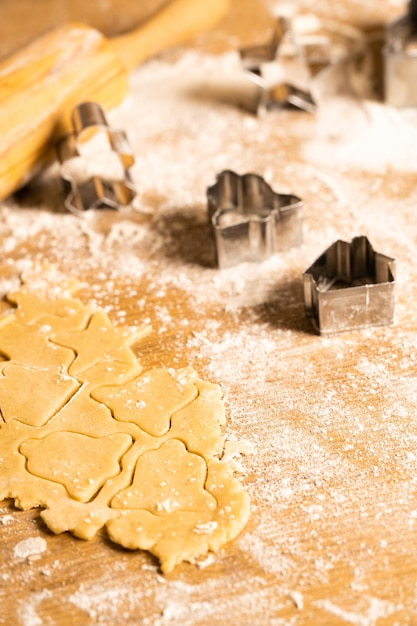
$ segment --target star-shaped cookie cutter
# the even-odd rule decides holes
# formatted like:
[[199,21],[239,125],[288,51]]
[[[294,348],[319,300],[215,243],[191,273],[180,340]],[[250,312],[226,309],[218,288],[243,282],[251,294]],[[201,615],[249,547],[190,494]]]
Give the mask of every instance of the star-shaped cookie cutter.
[[[71,120],[73,131],[59,139],[56,145],[56,150],[61,166],[61,176],[66,194],[64,203],[66,208],[73,213],[79,215],[89,209],[102,208],[118,209],[131,203],[136,194],[136,189],[132,182],[129,171],[134,162],[134,157],[129,144],[126,133],[122,130],[110,128],[100,105],[94,102],[83,102],[73,109]],[[65,166],[73,160],[81,157],[81,144],[89,140],[93,135],[100,131],[104,132],[108,139],[110,152],[114,152],[117,156],[124,175],[122,179],[112,179],[102,176],[94,175],[81,182],[77,181],[73,174],[68,171]]]
[[262,114],[274,107],[286,107],[290,106],[310,112],[314,112],[317,108],[310,92],[282,80],[271,84],[266,75],[265,68],[270,67],[279,62],[281,47],[286,40],[295,56],[300,57],[301,52],[296,42],[289,20],[280,16],[275,23],[271,39],[264,44],[243,47],[239,50],[242,66],[248,73],[248,77],[259,88],[255,106],[257,114]]
[[347,242],[339,240],[330,246],[303,274],[305,311],[307,316],[311,317],[316,328],[322,334],[327,334],[393,323],[394,313],[395,259],[374,251],[366,236],[358,236]]
[[410,0],[407,13],[399,19],[389,24],[386,30],[385,45],[383,49],[385,101],[389,104],[396,107],[417,107],[417,0]]
[[241,47],[239,51],[242,65],[247,70],[256,74],[261,74],[261,64],[276,60],[279,55],[280,47],[285,38],[289,39],[294,50],[296,50],[296,45],[290,23],[287,18],[280,16],[275,22],[270,39],[263,44],[258,44]]
[[217,261],[219,268],[226,268],[244,262],[262,262],[278,251],[284,251],[301,244],[302,238],[302,200],[294,195],[275,193],[260,175],[252,173],[241,175],[226,169],[217,176],[217,182],[207,189],[208,214],[214,235]]
[[[273,108],[293,107],[312,113],[316,112],[317,104],[312,93],[312,79],[329,66],[351,55],[356,55],[363,45],[363,38],[358,30],[348,25],[320,19],[313,16],[304,16],[306,24],[310,26],[310,32],[306,26],[295,26],[303,18],[295,16],[292,20],[282,17],[277,17],[270,40],[262,45],[246,46],[239,50],[241,63],[249,78],[258,88],[257,99],[255,105],[256,113],[260,115]],[[303,85],[294,81],[294,62],[304,69]],[[334,44],[333,38],[340,40],[338,45]],[[344,45],[340,45],[340,41],[344,41]]]

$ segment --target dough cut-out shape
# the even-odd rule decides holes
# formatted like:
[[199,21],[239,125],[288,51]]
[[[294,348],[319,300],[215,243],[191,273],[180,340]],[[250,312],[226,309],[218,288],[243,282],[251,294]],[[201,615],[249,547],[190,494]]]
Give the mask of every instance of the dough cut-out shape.
[[[39,369],[17,363],[5,361],[2,365],[2,377],[0,377],[0,414],[5,422],[15,419],[34,427],[43,426],[66,402],[77,390],[80,386],[79,382],[69,375],[60,367]],[[35,411],[33,403],[36,397],[43,400],[37,403]],[[39,394],[41,390],[45,391],[44,395]]]
[[115,496],[111,503],[111,508],[134,509],[144,509],[158,515],[166,515],[179,511],[213,511],[216,507],[216,499],[204,488],[207,475],[207,465],[203,458],[187,451],[184,444],[178,440],[172,439],[164,442],[160,448],[142,454],[136,466],[132,485]]
[[20,508],[44,507],[41,516],[54,533],[69,531],[80,538],[90,539],[104,526],[112,540],[127,548],[149,550],[160,559],[162,571],[168,572],[181,561],[194,560],[237,536],[246,523],[249,513],[249,497],[227,461],[219,460],[225,444],[221,429],[226,419],[219,386],[202,380],[192,368],[177,370],[156,369],[144,371],[131,347],[150,331],[145,327],[134,330],[115,328],[106,314],[83,304],[75,295],[81,285],[43,267],[41,273],[31,275],[7,299],[14,309],[0,320],[0,353],[5,360],[0,364],[0,499],[11,497]]
[[9,324],[3,324],[0,328],[0,352],[6,359],[29,366],[41,368],[56,367],[68,367],[74,359],[74,352],[70,349],[56,345],[49,340],[47,332],[43,328],[39,329],[34,326],[22,324],[16,321],[11,321]]
[[[98,311],[92,315],[86,328],[81,330],[54,334],[51,339],[56,344],[75,351],[76,358],[69,369],[70,374],[75,376],[79,375],[101,361],[121,363],[131,366],[135,366],[135,356],[125,343],[126,337],[114,328],[104,311]],[[141,338],[141,332],[137,336],[128,337],[131,342]]]
[[22,443],[19,450],[27,459],[26,469],[31,474],[50,481],[63,484],[70,496],[77,500],[84,502],[89,501],[106,481],[120,472],[120,460],[132,444],[132,438],[128,435],[122,433],[95,438],[81,434],[68,432],[54,432],[41,439],[29,439]]
[[[95,389],[92,393],[92,397],[108,406],[112,411],[115,419],[134,423],[153,436],[161,436],[168,432],[172,415],[179,410],[191,403],[197,397],[197,390],[191,377],[183,376],[183,380],[179,381],[171,371],[160,369],[156,369],[139,376],[122,386],[106,386]],[[161,389],[165,389],[164,394],[161,394]]]

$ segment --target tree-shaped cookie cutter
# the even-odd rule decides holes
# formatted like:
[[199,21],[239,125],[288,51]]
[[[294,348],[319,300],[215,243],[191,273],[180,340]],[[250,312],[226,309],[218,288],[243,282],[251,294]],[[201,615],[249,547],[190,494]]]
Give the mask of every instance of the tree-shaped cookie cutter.
[[244,262],[262,262],[277,252],[284,251],[301,244],[302,238],[302,200],[294,195],[275,193],[260,175],[252,173],[241,175],[226,169],[217,176],[217,182],[207,189],[208,209],[209,219],[213,230],[216,249],[217,263],[220,268],[226,268]]
[[374,326],[387,325],[393,322],[394,314],[395,259],[374,251],[366,236],[358,236],[347,242],[339,240],[330,246],[303,274],[305,311],[307,316],[312,317],[316,329],[322,334],[334,333]]
[[399,19],[389,24],[386,29],[385,44],[383,51],[384,61],[384,77],[385,101],[392,106],[401,107],[417,107],[417,0],[410,0],[407,13]]
[[[56,145],[56,150],[61,166],[61,174],[66,194],[64,205],[70,211],[79,215],[92,208],[104,208],[117,209],[130,204],[136,194],[136,190],[131,180],[129,170],[134,162],[134,157],[129,144],[126,133],[122,130],[110,128],[100,105],[94,102],[83,102],[73,109],[71,120],[73,131],[59,139]],[[80,183],[65,169],[64,165],[72,160],[81,156],[80,145],[87,140],[98,131],[104,132],[107,136],[109,143],[109,150],[116,154],[122,167],[124,175],[123,179],[116,179],[95,175]]]

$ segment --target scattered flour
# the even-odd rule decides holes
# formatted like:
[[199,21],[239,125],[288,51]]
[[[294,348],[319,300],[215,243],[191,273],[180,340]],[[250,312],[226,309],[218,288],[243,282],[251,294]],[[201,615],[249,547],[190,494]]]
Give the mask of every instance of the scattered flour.
[[31,593],[24,598],[18,600],[17,612],[18,626],[44,626],[45,622],[39,615],[37,609],[39,605],[42,601],[51,597],[53,592],[46,590],[36,593]]
[[47,544],[46,540],[41,537],[32,537],[21,541],[15,545],[13,553],[15,558],[22,559],[39,555],[43,553],[47,550]]
[[[132,96],[109,117],[116,127],[126,128],[137,159],[132,174],[139,190],[133,208],[119,213],[91,213],[80,219],[64,212],[55,166],[32,189],[36,202],[22,194],[0,206],[1,293],[16,287],[18,274],[33,273],[46,258],[61,272],[85,281],[85,298],[108,311],[120,324],[152,323],[160,342],[170,346],[170,359],[184,359],[222,387],[228,414],[228,444],[225,450],[248,485],[253,505],[251,522],[234,545],[164,580],[153,565],[118,567],[126,555],[115,553],[115,568],[88,584],[81,581],[76,589],[57,588],[54,574],[65,566],[40,568],[39,574],[51,590],[24,596],[16,609],[16,622],[24,626],[41,626],[39,603],[61,595],[96,624],[156,626],[233,623],[235,616],[247,615],[247,625],[301,626],[312,612],[355,626],[375,626],[401,610],[413,612],[416,591],[399,580],[398,603],[378,587],[401,561],[405,571],[415,571],[417,444],[414,419],[417,409],[416,271],[415,181],[417,120],[410,114],[394,112],[380,104],[350,100],[324,103],[332,115],[332,127],[325,128],[323,119],[281,110],[259,120],[235,104],[241,84],[235,52],[216,57],[190,51],[175,62],[152,60],[132,75]],[[314,335],[303,310],[302,273],[335,238],[349,239],[359,233],[367,234],[376,249],[398,259],[396,322],[392,327],[326,338]],[[207,223],[205,190],[223,168],[261,173],[275,189],[300,195],[305,200],[303,246],[262,263],[218,271],[213,264],[213,247]],[[47,550],[46,540],[34,536],[14,546],[15,561],[38,557]],[[1,580],[10,581],[15,575],[0,563]],[[5,532],[11,524],[10,514],[0,517]],[[363,13],[365,2],[350,3]],[[372,10],[381,11],[381,3],[372,2]],[[318,3],[301,2],[307,9]],[[317,602],[317,587],[324,598]]]
[[368,602],[369,606],[364,612],[360,613],[349,610],[345,610],[328,600],[324,600],[316,603],[317,606],[323,609],[327,612],[341,619],[342,621],[355,626],[376,626],[379,620],[385,618],[389,617],[398,610],[398,606],[394,604],[379,600],[378,598],[369,598]]

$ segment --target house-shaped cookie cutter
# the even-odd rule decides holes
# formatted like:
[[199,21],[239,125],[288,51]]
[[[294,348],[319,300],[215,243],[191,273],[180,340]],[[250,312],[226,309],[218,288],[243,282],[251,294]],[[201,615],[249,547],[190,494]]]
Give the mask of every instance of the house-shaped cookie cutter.
[[329,247],[303,274],[305,312],[307,316],[311,316],[316,329],[322,334],[334,333],[374,326],[387,325],[393,322],[394,310],[395,259],[375,252],[365,236],[357,236],[350,243],[339,240]]
[[275,193],[262,177],[253,173],[239,175],[232,171],[226,170],[217,175],[217,182],[207,189],[208,209],[209,220],[213,229],[218,267],[225,268],[244,262],[262,262],[277,252],[284,251],[302,243],[302,200],[294,195]]
[[[89,209],[100,208],[118,209],[131,203],[136,194],[136,190],[131,180],[129,170],[134,162],[134,157],[128,142],[126,133],[122,130],[110,128],[100,105],[94,102],[83,102],[73,109],[71,120],[73,131],[59,139],[56,145],[56,150],[61,166],[61,176],[66,194],[64,203],[66,208],[73,213],[79,215]],[[93,176],[80,183],[63,166],[66,162],[81,156],[80,144],[88,139],[97,131],[104,131],[108,138],[110,148],[118,157],[125,176],[119,180],[115,180],[98,176]]]
[[412,107],[417,106],[417,0],[410,0],[407,14],[396,21],[389,24],[386,29],[385,44],[383,51],[384,65],[385,101],[389,104],[396,107]]

